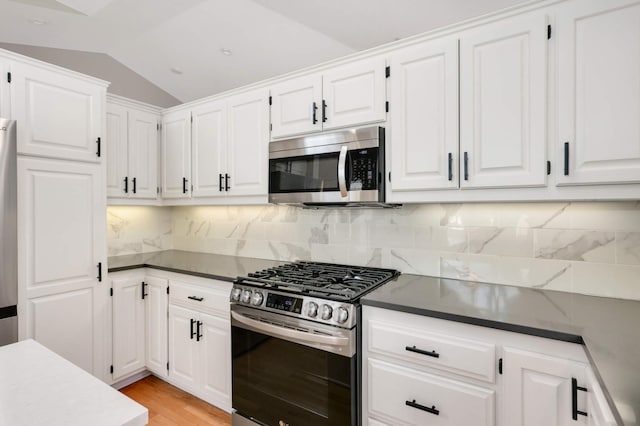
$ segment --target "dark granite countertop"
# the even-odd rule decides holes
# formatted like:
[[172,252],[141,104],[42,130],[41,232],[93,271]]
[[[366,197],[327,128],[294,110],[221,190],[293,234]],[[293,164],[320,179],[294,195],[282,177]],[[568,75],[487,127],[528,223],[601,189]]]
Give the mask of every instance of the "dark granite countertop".
[[640,421],[640,302],[636,301],[583,295],[547,290],[508,286],[404,274],[363,297],[362,304],[511,331],[558,339],[583,344],[597,376],[620,424],[631,410]]
[[[362,304],[534,335],[583,344],[597,376],[617,418],[623,413],[633,412],[640,421],[640,301],[636,301],[590,296],[547,290],[472,282],[423,276],[403,274],[395,280],[384,285],[362,298]],[[175,250],[168,250],[152,253],[109,257],[108,270],[112,272],[145,267],[228,281],[255,271],[283,263],[278,261]]]

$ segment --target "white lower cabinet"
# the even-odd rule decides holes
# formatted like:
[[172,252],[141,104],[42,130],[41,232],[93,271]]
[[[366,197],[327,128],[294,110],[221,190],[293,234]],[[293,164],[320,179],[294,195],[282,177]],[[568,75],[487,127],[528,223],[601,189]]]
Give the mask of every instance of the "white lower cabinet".
[[615,420],[581,345],[384,309],[365,306],[363,312],[362,363],[363,379],[362,417],[369,426],[392,425],[493,425],[515,426],[562,425],[616,425]]
[[168,359],[168,326],[167,322],[168,302],[168,280],[147,275],[145,278],[145,288],[146,292],[145,299],[145,363],[148,370],[160,377],[166,377],[168,373],[167,363]]

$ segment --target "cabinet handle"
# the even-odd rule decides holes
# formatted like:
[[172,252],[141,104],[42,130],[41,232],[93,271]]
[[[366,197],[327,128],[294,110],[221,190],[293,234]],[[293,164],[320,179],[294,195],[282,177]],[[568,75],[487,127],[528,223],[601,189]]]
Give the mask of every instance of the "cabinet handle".
[[452,153],[448,153],[448,180],[451,181],[453,180],[453,173],[452,168],[453,164],[453,158]]
[[327,121],[327,116],[326,114],[327,106],[326,102],[323,98],[322,105],[322,121],[323,123]]
[[197,329],[196,336],[196,341],[198,341],[199,342],[203,336],[202,335],[200,331],[201,331],[201,327],[203,323],[201,321],[197,321],[196,328]]
[[405,350],[423,355],[430,356],[430,357],[439,358],[440,355],[434,350],[430,351],[426,351],[421,349],[416,348],[416,346],[407,346],[406,345]]
[[133,184],[132,193],[135,194],[136,194],[136,180],[138,180],[134,177],[133,179],[132,177],[132,186]]
[[435,415],[439,415],[439,410],[435,408],[435,405],[432,405],[432,407],[428,407],[415,402],[417,401],[415,399],[412,401],[406,400],[405,403],[406,405]]
[[128,177],[125,177],[124,180],[124,192],[127,193],[128,193]]
[[577,395],[577,391],[582,391],[587,392],[587,388],[578,386],[576,378],[572,378],[572,419],[577,421],[577,415],[588,416],[588,413],[578,410]]
[[230,179],[230,174],[229,176],[226,172],[225,175],[225,191],[229,191],[230,189],[229,181]]
[[142,282],[141,285],[141,297],[143,301],[147,295],[148,297],[148,294],[146,292],[146,288],[147,284],[144,282]]
[[468,152],[464,152],[464,180],[467,181],[468,181],[469,177],[468,170]]
[[318,108],[316,102],[313,102],[312,107],[312,124],[316,124],[318,120],[317,119],[317,110]]
[[196,334],[194,331],[194,324],[197,322],[193,319],[190,319],[190,339],[193,339]]
[[188,296],[188,299],[200,302],[201,302],[205,299],[202,297],[192,296]]
[[564,175],[567,176],[569,175],[569,142],[565,142],[564,145]]
[[102,262],[99,262],[97,266],[98,271],[98,275],[97,276],[98,282],[102,282]]
[[223,182],[223,176],[220,172],[219,177],[219,190],[221,193],[224,189]]
[[183,193],[187,193],[187,183],[188,181],[186,177],[183,177]]
[[99,136],[96,141],[97,145],[96,155],[97,157],[101,157],[101,139]]

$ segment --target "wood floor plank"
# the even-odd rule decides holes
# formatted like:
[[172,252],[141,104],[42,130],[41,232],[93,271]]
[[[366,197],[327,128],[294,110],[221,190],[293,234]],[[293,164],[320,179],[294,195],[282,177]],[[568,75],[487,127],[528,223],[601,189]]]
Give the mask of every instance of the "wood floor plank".
[[231,417],[228,413],[193,396],[173,386],[154,376],[150,376],[121,389],[120,391],[147,408],[149,412],[149,425],[154,426],[231,426]]

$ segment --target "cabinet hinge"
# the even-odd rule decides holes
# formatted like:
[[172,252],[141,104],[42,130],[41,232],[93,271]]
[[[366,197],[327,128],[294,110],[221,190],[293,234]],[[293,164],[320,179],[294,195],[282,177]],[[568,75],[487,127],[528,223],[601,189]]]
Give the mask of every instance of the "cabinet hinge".
[[160,194],[160,187],[157,187],[157,194]]
[[160,125],[161,124],[157,123],[157,131],[161,130],[160,129]]
[[273,127],[272,123],[270,123],[270,131],[272,131],[272,127]]
[[552,29],[551,25],[548,25],[547,28],[547,39],[551,39]]
[[503,373],[503,360],[504,359],[500,358],[498,364],[498,371],[501,376]]
[[389,170],[388,175],[388,179],[390,183],[391,181],[391,173]]
[[272,96],[269,96],[269,105],[272,105]]
[[190,121],[192,124],[193,122],[193,117],[191,114]]
[[390,77],[390,66],[386,66],[385,71],[385,77],[388,78]]
[[385,104],[385,108],[386,112],[389,112],[389,101],[386,101]]
[[169,362],[167,362],[166,367],[168,371],[169,369]]
[[7,72],[7,82],[10,83],[11,83],[12,79],[12,75],[11,72]]
[[110,374],[113,374],[114,372],[114,368],[112,364],[110,367]]
[[166,289],[166,294],[170,294],[170,289],[168,285]]
[[114,293],[113,288],[110,288],[110,296],[112,297]]
[[547,175],[550,175],[551,171],[551,162],[549,161],[547,161]]

